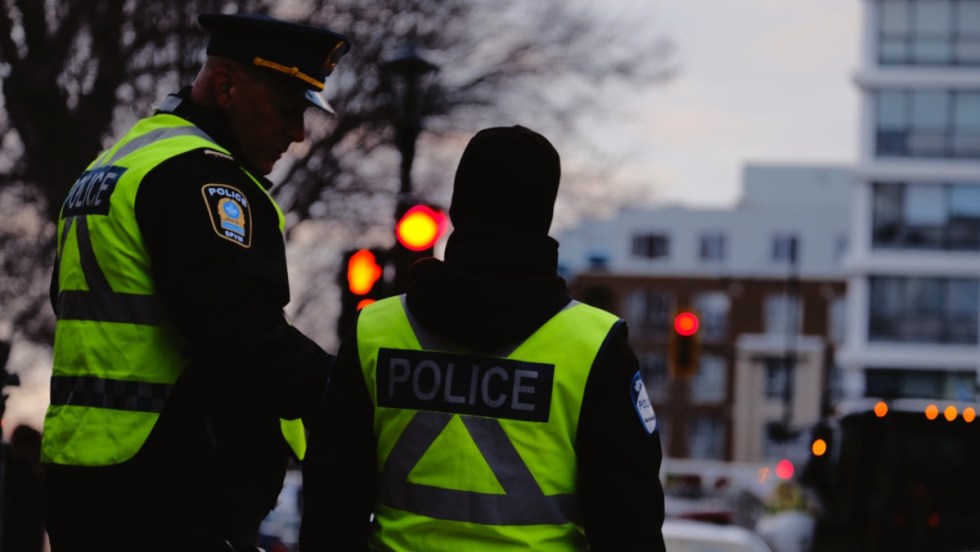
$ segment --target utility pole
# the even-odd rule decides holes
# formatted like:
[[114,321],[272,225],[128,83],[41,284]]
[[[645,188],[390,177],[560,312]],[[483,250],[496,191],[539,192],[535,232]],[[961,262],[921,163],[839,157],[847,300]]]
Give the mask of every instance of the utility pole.
[[799,318],[799,279],[797,241],[794,236],[790,241],[789,256],[789,263],[786,286],[786,338],[784,354],[784,368],[785,376],[783,384],[782,397],[783,406],[782,421],[783,435],[787,442],[791,440],[795,434],[792,428],[793,418],[793,391],[797,358],[797,334],[802,331],[802,326],[798,324]]

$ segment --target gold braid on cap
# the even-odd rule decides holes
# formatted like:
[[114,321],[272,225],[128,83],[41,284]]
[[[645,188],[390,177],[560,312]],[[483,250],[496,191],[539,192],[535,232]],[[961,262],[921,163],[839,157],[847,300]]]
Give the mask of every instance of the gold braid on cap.
[[323,65],[323,71],[326,75],[330,75],[340,59],[340,58],[344,56],[347,51],[348,43],[344,41],[339,41],[334,46],[326,58]]
[[290,67],[256,56],[253,60],[254,65],[278,71],[300,79],[314,87],[321,92],[324,88],[324,83],[304,73],[294,66]]

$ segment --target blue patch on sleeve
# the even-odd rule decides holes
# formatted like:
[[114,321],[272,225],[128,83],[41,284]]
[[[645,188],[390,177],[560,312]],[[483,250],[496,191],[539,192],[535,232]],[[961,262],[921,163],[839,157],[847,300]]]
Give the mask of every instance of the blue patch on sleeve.
[[657,419],[651,402],[646,391],[642,378],[638,370],[634,375],[631,383],[630,394],[635,409],[648,434],[653,434],[657,427]]
[[215,233],[220,237],[246,248],[250,248],[251,240],[251,216],[248,198],[238,189],[232,186],[223,184],[206,184],[202,189],[202,194],[210,216]]

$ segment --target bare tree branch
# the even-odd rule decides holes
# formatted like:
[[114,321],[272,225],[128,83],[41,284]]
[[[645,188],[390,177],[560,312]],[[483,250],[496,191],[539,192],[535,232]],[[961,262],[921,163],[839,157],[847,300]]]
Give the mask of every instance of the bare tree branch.
[[[288,215],[290,233],[305,221],[343,221],[341,227],[362,230],[389,225],[397,185],[397,158],[392,129],[398,89],[379,67],[410,38],[441,70],[423,81],[420,109],[430,145],[448,144],[484,125],[517,118],[570,138],[575,136],[574,114],[580,110],[598,111],[596,90],[607,82],[642,86],[670,76],[669,44],[647,32],[643,18],[613,20],[591,2],[579,0],[500,0],[490,3],[479,0],[211,0],[0,0],[0,74],[2,95],[0,130],[5,130],[0,156],[0,199],[33,205],[39,226],[0,218],[0,258],[11,271],[11,288],[31,290],[16,296],[20,310],[9,311],[5,301],[0,321],[14,320],[38,339],[48,338],[50,317],[42,314],[47,279],[53,254],[53,225],[62,199],[77,176],[109,141],[139,118],[148,115],[162,96],[190,82],[201,64],[206,37],[195,21],[201,12],[258,12],[326,27],[349,36],[355,46],[329,81],[327,93],[340,115],[312,119],[306,141],[278,175],[274,193]],[[436,171],[438,177],[417,187],[422,194],[449,186],[449,170]],[[26,241],[9,238],[27,227],[40,232]],[[322,295],[320,287],[297,295],[306,301]],[[420,162],[435,152],[419,150]]]

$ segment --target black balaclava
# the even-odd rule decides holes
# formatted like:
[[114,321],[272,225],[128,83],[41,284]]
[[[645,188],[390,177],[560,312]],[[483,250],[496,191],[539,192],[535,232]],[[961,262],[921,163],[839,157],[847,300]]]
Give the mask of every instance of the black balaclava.
[[417,321],[436,334],[469,348],[488,351],[524,340],[571,300],[564,280],[557,275],[558,243],[548,236],[560,177],[560,156],[544,136],[520,126],[485,129],[476,134],[467,145],[457,170],[450,213],[455,229],[448,239],[444,262],[430,258],[419,261],[411,267],[415,285],[407,292],[407,306]]
[[561,173],[559,154],[545,137],[522,126],[488,128],[477,133],[467,145],[456,172],[453,195],[449,212],[454,228],[447,244],[446,262],[465,265],[472,258],[504,258],[552,269],[557,266],[557,243],[548,236]]

